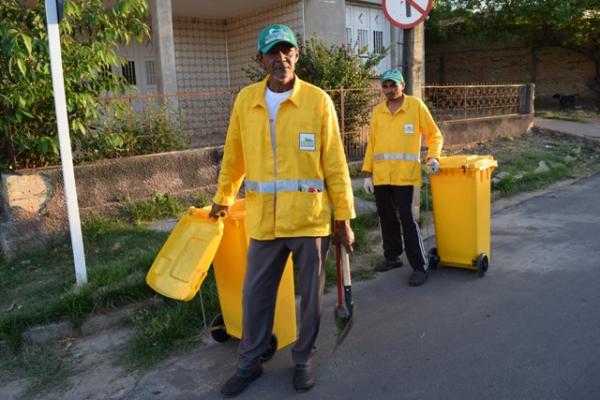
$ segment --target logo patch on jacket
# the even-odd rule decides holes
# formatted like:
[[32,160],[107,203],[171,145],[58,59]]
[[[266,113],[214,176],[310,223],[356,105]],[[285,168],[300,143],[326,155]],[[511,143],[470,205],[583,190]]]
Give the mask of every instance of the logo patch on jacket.
[[315,133],[300,132],[299,141],[299,149],[302,151],[312,151],[316,150],[316,137]]
[[404,126],[404,133],[407,134],[413,134],[414,132],[414,125],[409,123],[406,123]]

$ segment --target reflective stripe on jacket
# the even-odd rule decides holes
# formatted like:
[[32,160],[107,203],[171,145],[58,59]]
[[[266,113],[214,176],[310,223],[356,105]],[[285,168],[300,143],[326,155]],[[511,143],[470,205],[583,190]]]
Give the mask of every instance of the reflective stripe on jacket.
[[269,118],[265,100],[267,78],[261,82],[249,85],[240,91],[234,105],[227,134],[217,191],[213,201],[218,205],[232,205],[244,178],[245,182],[248,233],[250,237],[259,240],[266,240],[278,237],[325,236],[331,234],[331,217],[330,202],[333,206],[335,220],[347,220],[355,217],[350,179],[334,106],[328,95],[320,89],[296,77],[290,97],[281,103],[276,119],[275,145],[276,149],[274,157],[271,141]]
[[403,106],[392,115],[385,100],[377,105],[373,111],[370,124],[368,142],[362,167],[363,171],[373,173],[373,185],[421,185],[421,167],[420,160],[421,136],[424,134],[428,148],[427,158],[439,158],[443,142],[443,137],[426,106],[421,100],[412,96],[405,95]]

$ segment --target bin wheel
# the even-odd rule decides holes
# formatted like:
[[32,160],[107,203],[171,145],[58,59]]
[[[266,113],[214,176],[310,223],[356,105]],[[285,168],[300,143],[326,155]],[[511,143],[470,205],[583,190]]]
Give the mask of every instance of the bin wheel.
[[269,346],[267,349],[260,358],[260,362],[264,363],[270,360],[275,354],[277,350],[277,343],[278,345],[277,337],[273,334],[272,334],[270,339]]
[[487,271],[489,266],[488,262],[488,258],[486,254],[485,253],[481,253],[478,257],[476,261],[476,265],[478,272],[479,277],[483,277]]
[[224,320],[222,314],[217,314],[211,323],[210,328],[210,332],[213,339],[218,342],[221,343],[228,341],[231,337],[227,332],[225,327]]
[[439,266],[440,262],[440,258],[438,254],[437,249],[438,248],[434,247],[429,250],[428,255],[428,266],[430,270],[436,270]]

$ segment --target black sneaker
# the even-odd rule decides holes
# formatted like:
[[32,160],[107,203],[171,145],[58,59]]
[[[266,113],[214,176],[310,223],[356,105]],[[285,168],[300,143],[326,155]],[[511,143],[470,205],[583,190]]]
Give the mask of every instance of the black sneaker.
[[379,272],[383,272],[388,271],[394,268],[398,268],[403,266],[403,263],[399,260],[389,261],[391,260],[385,260],[375,265],[374,270]]
[[293,382],[295,390],[299,392],[305,392],[311,389],[315,385],[316,381],[316,375],[311,362],[307,364],[297,364],[295,369]]
[[262,365],[259,363],[256,367],[250,368],[238,368],[235,374],[225,383],[221,389],[222,396],[228,398],[236,396],[244,391],[250,383],[251,383],[262,375],[263,371]]
[[424,271],[422,271],[414,270],[410,276],[408,284],[414,287],[423,285],[426,281],[428,277],[429,273],[428,270]]

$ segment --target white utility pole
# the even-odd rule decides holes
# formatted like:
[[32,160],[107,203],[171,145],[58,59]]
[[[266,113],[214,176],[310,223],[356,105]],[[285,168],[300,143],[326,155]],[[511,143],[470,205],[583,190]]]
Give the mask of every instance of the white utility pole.
[[52,79],[58,132],[65,194],[74,260],[77,286],[80,286],[87,283],[87,274],[80,219],[72,158],[71,145],[67,112],[62,63],[59,28],[57,0],[45,0]]

